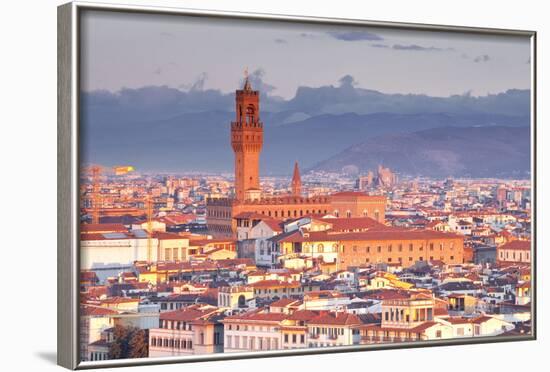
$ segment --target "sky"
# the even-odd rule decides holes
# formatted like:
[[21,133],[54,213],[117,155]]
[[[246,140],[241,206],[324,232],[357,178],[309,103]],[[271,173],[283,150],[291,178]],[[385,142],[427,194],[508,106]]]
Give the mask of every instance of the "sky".
[[185,16],[126,13],[86,10],[82,17],[81,46],[82,50],[81,87],[84,91],[106,90],[114,93],[125,88],[138,88],[146,86],[167,86],[181,90],[198,89],[215,89],[226,93],[234,91],[242,80],[245,69],[262,72],[262,78],[271,95],[291,99],[299,86],[316,87],[334,85],[345,75],[351,75],[357,87],[376,90],[386,93],[423,94],[442,97],[467,93],[478,96],[503,92],[509,89],[527,89],[531,88],[530,61],[530,41],[528,37],[519,37],[404,30],[382,28],[303,24],[269,21],[223,19]]

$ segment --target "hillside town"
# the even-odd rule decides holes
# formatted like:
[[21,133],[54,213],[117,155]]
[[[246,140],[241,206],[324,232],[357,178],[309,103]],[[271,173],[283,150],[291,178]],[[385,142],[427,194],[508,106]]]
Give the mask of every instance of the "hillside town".
[[259,156],[264,142],[263,124],[259,116],[259,95],[246,79],[243,89],[236,91],[236,119],[231,124],[230,142],[235,155],[235,174],[141,174],[129,166],[111,168],[94,165],[84,169],[81,176],[80,277],[80,355],[83,362],[123,358],[186,356],[200,354],[267,351],[457,339],[529,335],[531,331],[531,185],[528,180],[492,179],[431,179],[398,174],[383,164],[366,174],[306,172],[302,178],[298,160],[285,175],[260,178]]

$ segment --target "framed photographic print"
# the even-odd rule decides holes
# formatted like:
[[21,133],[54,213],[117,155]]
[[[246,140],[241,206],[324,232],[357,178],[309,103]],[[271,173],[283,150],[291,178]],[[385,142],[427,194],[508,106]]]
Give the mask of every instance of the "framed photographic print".
[[147,7],[72,2],[58,8],[58,364],[71,369],[229,359],[526,340],[535,340],[536,224],[535,31],[508,30]]

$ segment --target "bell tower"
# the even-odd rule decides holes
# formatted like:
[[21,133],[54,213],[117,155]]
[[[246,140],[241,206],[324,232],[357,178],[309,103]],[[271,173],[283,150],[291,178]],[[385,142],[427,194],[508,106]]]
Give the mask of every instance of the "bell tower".
[[252,90],[247,71],[245,71],[245,82],[242,90],[236,90],[236,120],[231,123],[231,143],[235,156],[235,199],[242,201],[257,197],[260,192],[259,169],[259,157],[263,144],[263,124],[259,118],[259,91]]
[[292,195],[296,197],[301,197],[302,187],[301,179],[298,163],[296,160],[294,167],[293,175],[291,183],[291,191]]

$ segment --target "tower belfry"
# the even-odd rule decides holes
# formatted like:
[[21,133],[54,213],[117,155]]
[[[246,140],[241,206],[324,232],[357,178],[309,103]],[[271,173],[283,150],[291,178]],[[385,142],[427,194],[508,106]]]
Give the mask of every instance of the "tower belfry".
[[242,89],[236,91],[236,119],[231,124],[231,142],[233,150],[235,154],[235,198],[241,201],[256,197],[260,193],[259,166],[259,157],[263,144],[263,124],[259,117],[259,92],[252,89],[248,76],[247,70],[245,70],[245,81]]

